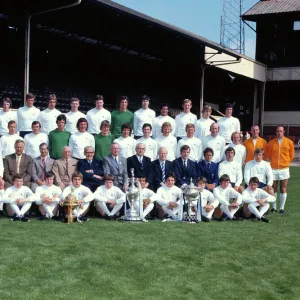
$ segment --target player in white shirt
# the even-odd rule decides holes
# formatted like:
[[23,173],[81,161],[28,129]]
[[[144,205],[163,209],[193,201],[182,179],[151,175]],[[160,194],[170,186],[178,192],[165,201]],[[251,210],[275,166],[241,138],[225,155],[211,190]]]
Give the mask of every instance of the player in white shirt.
[[182,106],[183,108],[183,112],[182,112],[175,117],[176,129],[176,134],[177,140],[184,137],[186,135],[186,131],[185,131],[187,123],[188,124],[195,124],[195,123],[197,120],[197,116],[194,114],[190,112],[190,111],[192,107],[192,101],[189,99],[185,99],[183,102]]
[[175,134],[176,128],[176,124],[174,119],[168,115],[169,110],[169,106],[166,104],[161,104],[160,115],[161,116],[156,117],[152,126],[153,127],[152,134],[152,135],[155,139],[161,136],[162,136],[162,124],[166,122],[170,123],[171,125],[172,130],[171,131],[171,135],[174,136]]
[[111,113],[103,107],[104,103],[104,99],[102,95],[97,95],[96,97],[95,104],[95,108],[92,109],[87,112],[86,117],[86,118],[88,122],[88,132],[94,135],[100,133],[100,128],[102,121],[106,120],[110,122],[111,122]]
[[249,161],[245,166],[244,173],[244,181],[248,186],[250,178],[254,177],[258,177],[260,184],[259,183],[259,188],[265,188],[267,185],[267,192],[271,192],[272,196],[273,174],[271,167],[269,163],[263,160],[264,150],[261,148],[257,148],[254,152],[254,160]]
[[[258,187],[259,183],[259,179],[256,177],[252,177],[249,181],[249,185],[247,189],[245,190],[244,191],[242,195],[244,204],[248,206],[249,211],[254,214],[257,218],[264,222],[268,223],[270,221],[264,217],[264,215],[268,210],[270,206],[269,202],[270,203],[275,202],[275,197],[269,194],[265,191],[259,188]],[[256,208],[259,207],[259,210]]]
[[155,138],[155,141],[156,139],[158,149],[162,147],[166,148],[168,152],[167,160],[172,161],[176,159],[176,155],[177,139],[171,134],[172,128],[172,127],[171,123],[167,122],[164,122],[161,127],[162,135]]
[[41,124],[41,132],[46,133],[48,136],[50,132],[51,131],[57,128],[56,122],[57,118],[61,113],[60,111],[55,108],[57,103],[57,99],[55,94],[50,94],[48,97],[48,108],[42,111],[39,116],[38,120]]
[[8,134],[8,123],[11,121],[17,121],[17,112],[10,109],[12,105],[10,98],[3,98],[2,103],[2,109],[0,112],[0,136],[4,136],[4,135]]
[[48,146],[48,138],[47,134],[43,133],[40,132],[41,128],[41,125],[39,121],[34,121],[32,124],[32,133],[25,135],[24,140],[25,145],[24,152],[25,154],[29,155],[32,159],[36,158],[40,155],[40,151],[39,147],[42,143],[46,143]]
[[131,125],[128,123],[124,123],[121,127],[121,136],[113,141],[115,142],[113,143],[118,143],[120,147],[120,151],[119,155],[126,158],[133,156],[135,154],[136,140],[131,137],[130,135],[131,129]]
[[14,213],[14,214],[11,220],[14,221],[18,221],[20,220],[24,222],[30,222],[29,218],[25,216],[25,215],[30,208],[34,199],[34,193],[27,187],[23,185],[23,178],[19,175],[15,175],[13,178],[13,186],[7,188],[2,198],[2,202],[7,203]]
[[145,156],[149,157],[151,160],[152,161],[156,159],[157,157],[157,150],[158,150],[156,141],[150,137],[152,129],[152,128],[151,124],[145,123],[142,128],[143,132],[143,137],[137,140],[137,144],[140,143],[144,144],[146,147]]
[[180,150],[182,146],[187,145],[190,147],[190,154],[189,158],[194,161],[197,162],[202,159],[203,152],[202,149],[202,141],[194,136],[195,132],[195,125],[193,124],[187,124],[186,127],[186,137],[184,137],[178,141],[176,152],[176,156],[178,159],[181,155],[181,154]]
[[240,132],[240,120],[232,116],[233,109],[233,105],[229,103],[227,104],[226,105],[225,116],[222,118],[218,120],[219,128],[219,135],[225,138],[226,143],[231,143],[231,137],[232,133],[236,131]]
[[156,116],[155,111],[149,108],[150,98],[145,95],[141,97],[142,104],[142,108],[134,112],[134,135],[135,139],[141,138],[143,134],[143,132],[142,128],[145,123],[147,123],[151,125],[151,127],[154,122],[155,116]]
[[195,136],[201,140],[202,141],[205,136],[210,135],[210,127],[214,122],[210,117],[212,110],[211,106],[207,105],[206,104],[203,108],[202,113],[202,117],[198,120],[195,123]]
[[16,132],[17,125],[15,121],[13,120],[12,120],[8,122],[8,133],[7,135],[3,135],[0,140],[0,146],[2,157],[5,158],[5,156],[12,154],[15,152],[14,145],[17,139],[18,140],[23,140]]
[[213,157],[212,162],[217,163],[219,163],[223,158],[224,149],[226,144],[225,139],[218,134],[219,130],[219,127],[217,123],[213,123],[212,125],[211,123],[210,130],[211,134],[209,135],[204,137],[202,146],[204,150],[208,147],[213,149],[214,153]]
[[158,188],[157,193],[158,199],[156,202],[161,206],[163,210],[168,216],[168,218],[164,219],[163,222],[168,221],[181,221],[182,217],[183,204],[182,199],[182,191],[179,187],[175,186],[176,178],[174,173],[168,173],[170,174],[166,174],[166,178],[165,185]]
[[84,150],[85,146],[90,146],[94,148],[95,150],[95,140],[93,135],[87,132],[88,124],[87,120],[84,118],[79,118],[77,122],[77,126],[78,130],[77,132],[71,135],[69,142],[69,147],[71,148],[72,152],[72,157],[78,159],[85,159]]
[[44,216],[49,219],[56,220],[56,215],[59,207],[60,197],[62,192],[61,189],[53,184],[54,180],[54,174],[51,172],[47,172],[45,176],[45,184],[42,185],[37,187],[35,193],[35,202],[38,206],[39,210],[42,215],[43,216],[39,219],[42,220]]
[[94,197],[96,202],[96,209],[99,211],[101,215],[106,217],[106,219],[111,219],[119,217],[119,212],[126,200],[126,196],[124,192],[120,189],[113,185],[114,179],[113,175],[104,175],[103,179],[104,185],[98,187],[94,193]]
[[224,156],[224,160],[225,158],[225,152],[228,147],[232,147],[235,151],[234,161],[235,161],[241,165],[242,166],[244,165],[246,156],[246,148],[243,144],[239,143],[241,142],[241,137],[239,132],[233,132],[231,137],[232,143],[231,143],[226,146],[225,145]]
[[40,113],[40,110],[33,105],[34,103],[35,96],[30,93],[26,95],[26,105],[22,107],[20,107],[17,111],[17,127],[21,137],[24,138],[25,135],[31,132],[32,132],[32,122],[37,121],[39,117]]
[[243,166],[238,163],[234,161],[235,151],[232,147],[228,147],[225,152],[226,160],[225,160],[219,164],[218,173],[218,175],[219,179],[222,175],[227,174],[230,178],[232,187],[237,191],[237,192],[242,193],[244,189],[241,185],[241,184],[243,180],[242,167]]
[[77,219],[78,221],[83,222],[87,222],[89,219],[85,216],[87,212],[90,205],[90,202],[94,200],[94,195],[89,188],[85,187],[82,183],[83,179],[83,175],[79,172],[75,172],[72,176],[72,184],[66,187],[63,191],[61,195],[61,199],[64,200],[68,195],[72,194],[80,204],[78,207],[73,209],[73,215],[78,218]]
[[76,133],[77,131],[77,123],[80,118],[86,118],[85,114],[84,114],[78,110],[80,105],[80,101],[77,97],[73,97],[70,101],[71,106],[71,110],[67,113],[65,115],[67,119],[66,125],[65,129],[71,133],[72,134]]
[[225,174],[220,177],[219,181],[220,185],[216,187],[213,191],[214,197],[221,203],[220,208],[225,215],[222,219],[224,221],[229,219],[233,219],[235,218],[235,214],[238,210],[242,202],[242,195],[235,190],[235,189],[230,186],[230,180],[229,176]]
[[[217,208],[219,204],[218,200],[216,200],[214,196],[209,190],[205,189],[205,188],[207,181],[205,177],[201,176],[196,181],[196,186],[198,187],[201,198],[201,220],[205,222],[210,222],[214,212],[215,208]],[[198,204],[197,206],[199,199],[198,197],[197,201],[193,201],[193,207],[197,214]]]

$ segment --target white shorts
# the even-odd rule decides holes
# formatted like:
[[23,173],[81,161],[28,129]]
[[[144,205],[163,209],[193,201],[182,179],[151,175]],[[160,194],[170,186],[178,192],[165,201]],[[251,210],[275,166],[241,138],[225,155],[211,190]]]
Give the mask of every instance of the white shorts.
[[283,180],[290,178],[290,175],[289,168],[284,168],[282,169],[272,169],[273,175],[273,179],[274,181]]

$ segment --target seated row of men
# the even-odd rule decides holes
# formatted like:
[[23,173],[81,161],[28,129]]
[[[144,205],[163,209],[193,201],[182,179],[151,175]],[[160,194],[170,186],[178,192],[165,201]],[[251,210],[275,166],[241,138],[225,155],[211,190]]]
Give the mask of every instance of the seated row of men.
[[[83,175],[79,172],[75,172],[72,176],[72,183],[62,191],[59,187],[54,185],[54,174],[51,172],[47,172],[45,182],[42,186],[37,187],[35,194],[27,187],[23,185],[23,178],[17,174],[13,178],[13,185],[2,192],[1,202],[6,204],[7,211],[12,217],[11,221],[20,221],[27,222],[31,219],[26,215],[34,201],[38,207],[41,215],[40,220],[44,218],[55,220],[59,219],[57,216],[60,202],[68,197],[70,194],[74,196],[78,202],[79,206],[73,209],[73,215],[80,222],[84,222],[88,221],[87,213],[91,202],[95,200],[97,210],[108,219],[116,218],[120,215],[120,211],[126,201],[126,195],[122,190],[113,185],[114,177],[111,175],[105,175],[103,179],[104,185],[98,187],[93,194],[90,189],[82,185]],[[256,176],[250,179],[248,188],[241,194],[231,187],[229,176],[225,174],[220,177],[219,181],[220,185],[213,189],[213,193],[205,189],[206,181],[205,177],[201,177],[196,180],[196,185],[199,190],[199,195],[197,199],[191,203],[192,210],[195,215],[198,222],[203,221],[209,222],[212,218],[215,211],[219,210],[215,216],[222,221],[235,219],[235,215],[242,204],[261,221],[268,223],[270,221],[263,216],[268,211],[270,203],[275,201],[275,197],[258,188],[259,184],[259,180]],[[154,209],[154,201],[161,208],[165,215],[164,221],[181,221],[184,213],[186,200],[183,195],[182,190],[175,185],[176,181],[176,177],[174,173],[170,173],[166,175],[165,184],[158,189],[156,193],[145,187],[147,184],[145,178],[140,178],[141,189],[140,193],[143,203],[142,217],[145,222],[147,215]],[[138,212],[140,209],[140,201],[134,201],[133,205]],[[132,205],[129,201],[128,205]]]

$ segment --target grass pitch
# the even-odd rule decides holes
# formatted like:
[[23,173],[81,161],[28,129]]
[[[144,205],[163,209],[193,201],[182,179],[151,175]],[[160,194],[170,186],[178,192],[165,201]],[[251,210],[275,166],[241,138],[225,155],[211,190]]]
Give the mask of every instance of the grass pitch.
[[285,216],[269,214],[270,223],[266,224],[258,221],[239,221],[192,224],[153,221],[145,224],[134,224],[92,219],[88,223],[68,225],[56,222],[38,221],[32,219],[30,223],[12,222],[6,218],[0,218],[1,233],[0,290],[0,299],[31,299],[166,299],[300,299],[300,214],[299,210],[300,184],[300,168],[292,167]]

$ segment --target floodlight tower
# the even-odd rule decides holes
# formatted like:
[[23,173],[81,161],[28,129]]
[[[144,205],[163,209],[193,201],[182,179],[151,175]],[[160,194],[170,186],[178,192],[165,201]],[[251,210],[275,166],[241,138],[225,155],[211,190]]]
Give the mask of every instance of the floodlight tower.
[[242,13],[244,8],[244,0],[223,0],[223,4],[221,20],[220,37],[220,44],[226,47],[236,51],[242,54],[245,54],[245,35],[244,24],[241,18]]

